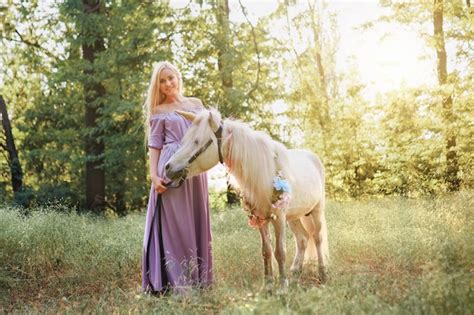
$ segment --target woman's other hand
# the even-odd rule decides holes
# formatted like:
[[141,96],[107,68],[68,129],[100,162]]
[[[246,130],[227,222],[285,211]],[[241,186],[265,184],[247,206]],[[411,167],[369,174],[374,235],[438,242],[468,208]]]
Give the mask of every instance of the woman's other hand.
[[161,178],[157,176],[153,176],[152,178],[153,186],[156,192],[160,194],[166,191],[167,189],[164,185],[164,180]]

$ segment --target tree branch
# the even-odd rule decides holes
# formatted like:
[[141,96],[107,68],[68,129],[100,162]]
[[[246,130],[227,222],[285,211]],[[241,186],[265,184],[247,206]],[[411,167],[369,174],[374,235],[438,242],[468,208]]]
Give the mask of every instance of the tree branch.
[[252,94],[252,93],[256,91],[259,85],[261,66],[261,59],[260,52],[258,46],[255,29],[248,17],[246,8],[242,4],[241,0],[239,0],[239,2],[243,14],[251,28],[252,36],[256,54],[257,54],[257,71],[256,80],[253,87],[246,93],[246,98],[250,98]]
[[177,32],[171,32],[166,35],[166,36],[156,39],[159,41],[167,41],[171,39],[171,37],[175,35],[176,34],[182,34],[186,31],[175,31]]
[[[306,80],[305,76],[303,74],[302,68],[300,63],[299,60],[299,56],[296,50],[292,35],[291,34],[291,24],[289,15],[288,4],[286,7],[286,16],[288,35],[291,43],[291,47],[293,52],[295,56],[295,64],[300,78],[305,82]],[[303,116],[303,120],[301,124],[297,123],[296,124],[298,128],[302,131],[304,130],[304,126],[309,112],[309,106],[307,106],[305,112]]]
[[20,39],[20,40],[12,38],[1,36],[0,35],[0,39],[3,39],[14,42],[22,43],[28,46],[30,46],[38,49],[42,51],[49,57],[53,59],[54,59],[58,58],[52,54],[45,48],[40,45],[36,42],[33,42],[26,39],[21,35],[17,29],[15,29],[15,33],[17,34]]

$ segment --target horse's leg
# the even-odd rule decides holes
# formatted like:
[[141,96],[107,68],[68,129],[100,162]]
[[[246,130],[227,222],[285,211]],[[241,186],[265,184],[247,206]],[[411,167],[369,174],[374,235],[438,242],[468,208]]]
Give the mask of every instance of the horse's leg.
[[271,292],[273,283],[272,266],[272,250],[270,236],[269,232],[268,223],[266,223],[259,229],[262,243],[262,252],[264,264],[264,289],[267,293]]
[[302,270],[302,266],[304,261],[304,257],[307,246],[308,240],[308,234],[305,229],[300,220],[301,219],[297,219],[289,222],[288,223],[295,237],[296,247],[296,253],[290,270],[292,274],[292,280],[298,280]]
[[275,257],[278,263],[279,268],[280,282],[280,291],[285,292],[288,286],[288,281],[286,273],[285,264],[286,258],[285,235],[285,218],[280,213],[276,219],[272,221],[275,231],[275,237],[276,241],[275,250]]
[[311,213],[315,227],[315,230],[312,236],[314,240],[316,246],[318,258],[318,265],[320,279],[322,283],[326,282],[327,278],[327,269],[329,261],[329,252],[328,243],[327,228],[324,210],[324,200],[315,207]]

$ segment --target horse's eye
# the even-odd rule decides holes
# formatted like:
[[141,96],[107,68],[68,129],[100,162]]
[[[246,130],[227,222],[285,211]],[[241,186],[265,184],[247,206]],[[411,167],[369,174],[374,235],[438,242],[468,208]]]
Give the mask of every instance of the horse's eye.
[[198,143],[198,140],[195,140],[194,143],[196,145],[198,145],[199,141]]

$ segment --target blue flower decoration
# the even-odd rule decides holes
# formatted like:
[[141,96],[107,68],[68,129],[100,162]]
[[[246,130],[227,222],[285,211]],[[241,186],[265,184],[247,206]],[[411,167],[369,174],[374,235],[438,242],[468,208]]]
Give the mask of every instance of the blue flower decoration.
[[279,177],[275,177],[273,183],[274,188],[278,191],[288,192],[289,193],[291,192],[291,188],[287,180],[283,179],[282,179]]

